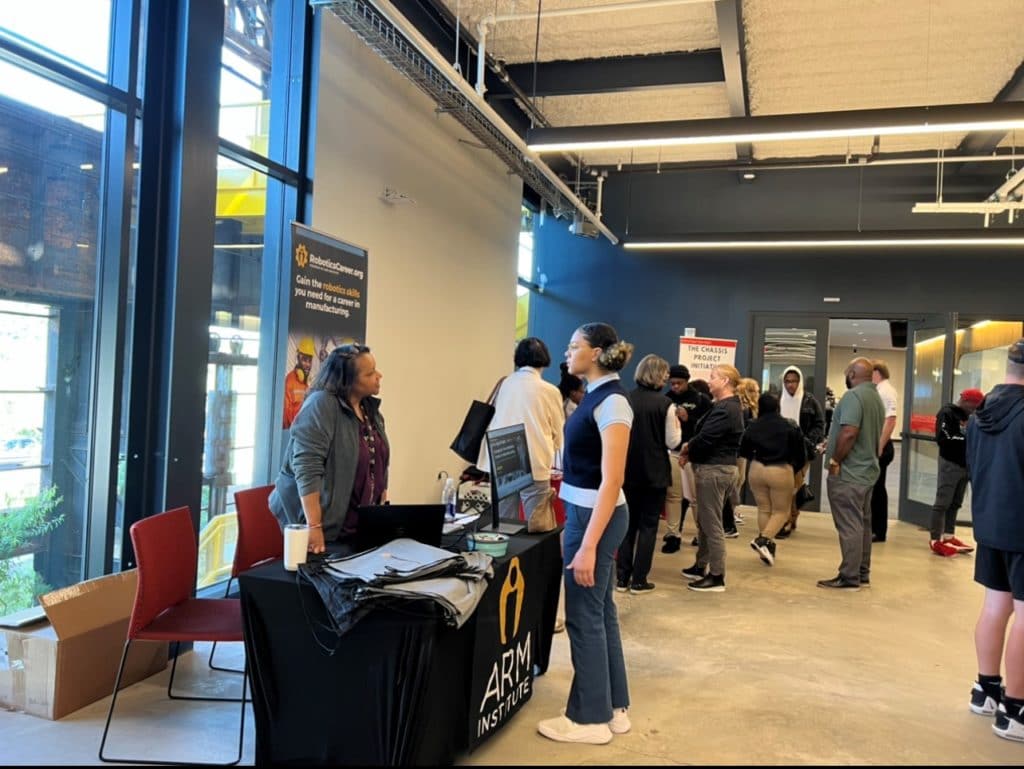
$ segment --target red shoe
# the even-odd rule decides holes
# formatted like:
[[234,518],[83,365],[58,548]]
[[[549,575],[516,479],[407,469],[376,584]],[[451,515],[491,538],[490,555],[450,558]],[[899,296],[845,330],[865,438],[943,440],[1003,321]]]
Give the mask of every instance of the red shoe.
[[953,557],[958,555],[958,550],[942,541],[932,541],[930,544],[930,549],[935,554],[944,557]]
[[966,544],[955,537],[950,537],[942,539],[942,543],[955,549],[960,553],[970,553],[974,552],[974,547]]

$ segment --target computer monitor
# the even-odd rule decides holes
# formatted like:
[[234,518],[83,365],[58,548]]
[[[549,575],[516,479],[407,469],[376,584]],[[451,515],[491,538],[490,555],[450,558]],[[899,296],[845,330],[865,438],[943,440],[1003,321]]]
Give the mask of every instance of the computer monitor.
[[[533,483],[533,479],[526,433],[524,423],[490,430],[485,434],[490,460],[492,527],[496,531],[511,527],[501,525],[499,509],[501,501],[516,495]],[[517,518],[518,528],[522,528],[522,524]]]

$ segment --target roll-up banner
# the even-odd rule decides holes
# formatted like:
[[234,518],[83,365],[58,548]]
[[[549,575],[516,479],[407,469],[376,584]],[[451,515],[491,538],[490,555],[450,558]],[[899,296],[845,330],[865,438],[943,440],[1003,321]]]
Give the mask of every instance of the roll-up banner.
[[298,412],[309,386],[316,377],[321,364],[335,347],[349,343],[366,343],[366,299],[368,251],[294,222],[292,226],[292,263],[288,321],[288,340],[284,376],[283,428],[288,430]]

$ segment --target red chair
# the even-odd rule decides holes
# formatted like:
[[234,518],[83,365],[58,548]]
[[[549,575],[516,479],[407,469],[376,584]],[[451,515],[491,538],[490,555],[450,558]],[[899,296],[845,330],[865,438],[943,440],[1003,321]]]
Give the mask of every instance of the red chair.
[[[236,506],[237,528],[237,539],[231,574],[227,583],[224,598],[229,598],[232,583],[241,573],[264,562],[283,558],[283,535],[280,525],[269,508],[268,499],[275,485],[267,485],[235,492],[234,497]],[[213,659],[217,644],[213,643],[208,662],[210,669],[240,673],[244,671],[214,665]]]
[[243,676],[241,699],[176,695],[172,691],[180,642],[243,642],[243,631],[240,601],[230,599],[205,599],[192,597],[195,586],[198,554],[196,538],[189,507],[180,507],[139,520],[130,527],[130,534],[138,565],[137,587],[126,640],[99,751],[100,761],[117,763],[192,765],[196,763],[140,758],[109,758],[103,754],[130,645],[135,639],[175,643],[171,674],[168,685],[168,697],[174,699],[241,702],[238,756],[227,765],[237,764],[242,757],[248,673]]

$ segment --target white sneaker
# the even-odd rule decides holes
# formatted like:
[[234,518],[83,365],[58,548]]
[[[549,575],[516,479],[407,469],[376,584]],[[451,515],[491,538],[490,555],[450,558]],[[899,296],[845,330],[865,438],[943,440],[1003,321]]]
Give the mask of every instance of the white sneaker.
[[628,715],[627,708],[618,708],[613,710],[613,714],[612,719],[608,722],[609,730],[615,735],[628,733],[631,729],[631,722]]
[[607,723],[593,724],[578,724],[563,715],[558,717],[544,720],[538,723],[538,733],[554,741],[587,744],[606,744],[614,738],[612,732]]

